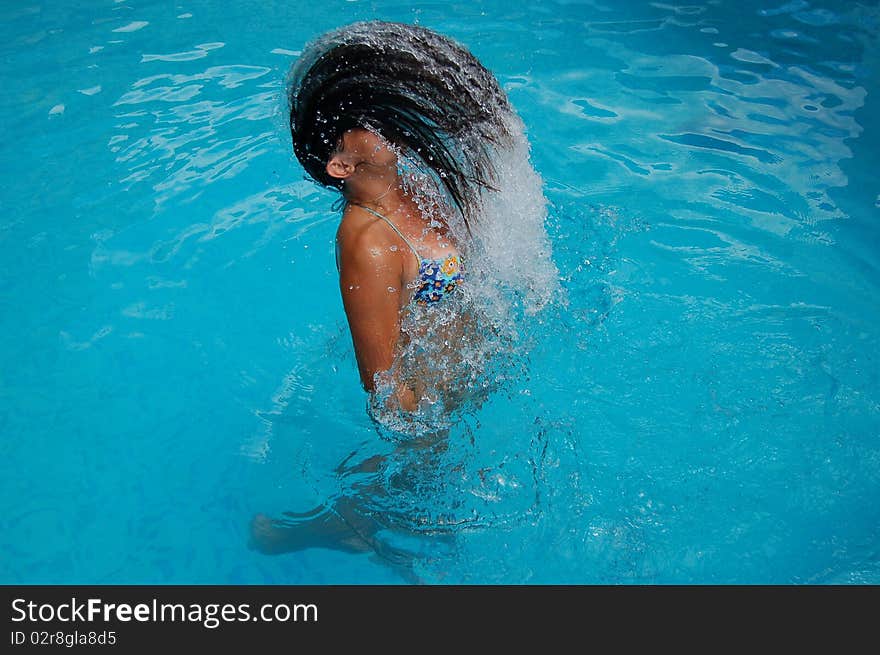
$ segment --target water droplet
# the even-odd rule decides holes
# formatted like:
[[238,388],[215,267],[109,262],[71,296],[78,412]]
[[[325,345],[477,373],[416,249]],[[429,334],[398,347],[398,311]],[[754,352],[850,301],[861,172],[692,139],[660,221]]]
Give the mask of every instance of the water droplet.
[[394,252],[398,251],[398,246],[396,245],[391,245],[390,248],[391,251]]
[[389,286],[387,289],[389,293],[392,293],[396,291],[396,288],[392,286]]

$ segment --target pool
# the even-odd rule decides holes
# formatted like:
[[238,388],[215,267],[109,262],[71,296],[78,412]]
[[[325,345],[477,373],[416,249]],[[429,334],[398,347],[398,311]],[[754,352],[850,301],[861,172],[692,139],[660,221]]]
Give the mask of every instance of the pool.
[[[0,582],[7,584],[226,584],[573,583],[577,584],[880,583],[880,188],[879,7],[858,2],[712,1],[687,5],[592,1],[439,3],[242,1],[237,3],[109,1],[81,4],[35,2],[2,8],[3,211],[0,215],[0,486]],[[479,411],[461,418],[431,476],[395,502],[448,528],[392,538],[414,555],[405,568],[383,556],[315,547],[270,557],[247,546],[252,516],[306,511],[358,483],[338,472],[340,463],[388,450],[366,415],[337,286],[331,194],[302,179],[285,134],[282,103],[284,74],[309,40],[344,23],[373,18],[418,23],[459,40],[496,74],[523,120],[548,203],[546,227],[562,293],[523,329],[530,344],[523,375],[508,381]]]

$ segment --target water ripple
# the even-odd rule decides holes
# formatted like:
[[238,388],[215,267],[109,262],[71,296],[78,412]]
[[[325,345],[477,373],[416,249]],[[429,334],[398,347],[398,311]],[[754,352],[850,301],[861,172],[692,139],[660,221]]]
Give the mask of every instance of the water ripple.
[[[113,105],[123,111],[117,114],[120,132],[110,138],[108,144],[118,163],[126,165],[120,181],[127,186],[148,181],[156,195],[156,206],[161,207],[170,199],[189,190],[234,177],[245,170],[252,161],[269,151],[277,133],[273,131],[253,131],[244,126],[231,130],[230,123],[244,120],[247,124],[271,118],[278,110],[278,92],[261,88],[255,84],[271,71],[268,67],[248,65],[220,65],[192,74],[161,73],[138,79]],[[199,46],[197,52],[207,52],[223,45],[218,43]],[[230,98],[228,91],[240,91]]]
[[678,135],[667,135],[659,134],[658,138],[683,145],[722,152],[742,155],[755,158],[763,163],[771,164],[780,162],[780,158],[770,152],[758,149],[746,147],[733,142],[701,134],[686,133]]
[[144,54],[141,58],[142,63],[155,61],[174,62],[191,61],[207,57],[210,51],[224,47],[226,43],[219,42],[215,43],[207,43],[194,46],[194,49],[174,53],[164,54]]

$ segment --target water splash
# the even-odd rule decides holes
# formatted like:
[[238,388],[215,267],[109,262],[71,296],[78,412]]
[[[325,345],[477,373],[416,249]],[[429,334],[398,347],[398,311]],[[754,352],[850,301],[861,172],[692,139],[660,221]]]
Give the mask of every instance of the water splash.
[[[464,255],[465,281],[452,296],[433,306],[410,305],[402,319],[402,336],[392,369],[378,377],[378,390],[371,405],[373,418],[381,425],[403,435],[421,435],[451,428],[462,414],[477,411],[493,391],[504,389],[510,381],[527,375],[527,357],[534,331],[530,327],[553,302],[562,300],[563,294],[545,225],[548,217],[547,201],[543,193],[543,181],[529,161],[529,147],[520,118],[507,107],[498,119],[506,124],[511,136],[510,144],[494,148],[493,155],[496,173],[495,188],[482,190],[475,219],[466,224],[462,215],[451,210],[452,204],[436,177],[407,152],[399,152],[408,189],[421,209],[427,228],[440,224],[449,227],[452,238]],[[401,380],[407,380],[421,400],[417,412],[401,412],[390,399]]]

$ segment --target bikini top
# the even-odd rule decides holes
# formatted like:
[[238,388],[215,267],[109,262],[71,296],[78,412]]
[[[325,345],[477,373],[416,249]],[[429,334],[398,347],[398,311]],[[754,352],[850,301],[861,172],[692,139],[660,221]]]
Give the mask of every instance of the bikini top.
[[462,261],[459,255],[451,254],[442,259],[422,258],[414,246],[390,220],[381,214],[361,204],[357,205],[386,222],[408,246],[412,251],[419,262],[419,269],[417,281],[417,286],[413,299],[418,305],[426,305],[436,303],[456,289],[463,281]]

